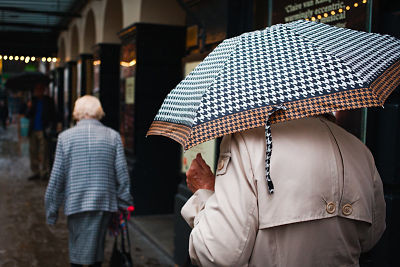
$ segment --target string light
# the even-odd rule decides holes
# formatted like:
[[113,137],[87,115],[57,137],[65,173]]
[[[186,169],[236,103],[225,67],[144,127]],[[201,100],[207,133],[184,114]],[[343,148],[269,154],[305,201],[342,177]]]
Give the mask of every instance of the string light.
[[[34,62],[41,59],[38,59],[34,56],[29,56],[5,55],[1,55],[0,53],[0,59],[4,60],[8,60],[13,61],[13,60],[17,61],[21,61],[27,63],[31,62],[30,61]],[[43,57],[42,60],[44,62],[56,62],[59,60],[55,57],[47,57],[49,58]]]
[[[307,18],[304,20],[309,21],[315,21],[316,19],[321,20],[323,16],[325,18],[326,18],[330,15],[333,16],[339,13],[343,13],[345,8],[347,11],[351,9],[351,6],[349,5],[345,6],[347,7],[337,9],[333,10],[330,11],[322,14],[318,14],[310,18]],[[355,8],[359,6],[359,4],[360,3],[356,2],[353,4],[354,8]],[[369,1],[366,0],[362,0],[362,3],[365,4]]]

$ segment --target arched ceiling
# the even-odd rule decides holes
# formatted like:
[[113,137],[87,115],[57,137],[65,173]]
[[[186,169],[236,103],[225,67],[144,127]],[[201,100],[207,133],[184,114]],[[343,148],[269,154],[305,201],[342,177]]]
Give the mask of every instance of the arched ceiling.
[[83,42],[84,47],[83,48],[83,52],[86,53],[92,52],[91,51],[96,42],[96,30],[95,19],[93,10],[89,10],[89,11],[86,16],[86,19],[84,27]]
[[104,18],[104,25],[103,30],[104,28],[103,37],[103,41],[109,43],[119,43],[120,41],[117,35],[118,32],[122,29],[123,21],[122,4],[122,0],[108,0],[106,4],[106,6]]

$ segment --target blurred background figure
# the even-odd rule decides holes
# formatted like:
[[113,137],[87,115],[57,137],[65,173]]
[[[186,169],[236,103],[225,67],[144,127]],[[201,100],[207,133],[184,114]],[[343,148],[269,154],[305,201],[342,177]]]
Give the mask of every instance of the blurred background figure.
[[0,118],[3,129],[6,130],[7,126],[7,122],[9,114],[8,112],[8,108],[7,101],[4,99],[0,99]]
[[26,116],[29,120],[29,130],[28,134],[29,138],[29,144],[30,164],[33,175],[28,178],[28,180],[33,180],[42,178],[44,179],[48,178],[50,166],[49,165],[49,155],[48,144],[50,135],[55,126],[55,110],[53,101],[49,96],[45,95],[46,85],[38,82],[33,89],[33,96],[32,100],[28,101],[26,107]]

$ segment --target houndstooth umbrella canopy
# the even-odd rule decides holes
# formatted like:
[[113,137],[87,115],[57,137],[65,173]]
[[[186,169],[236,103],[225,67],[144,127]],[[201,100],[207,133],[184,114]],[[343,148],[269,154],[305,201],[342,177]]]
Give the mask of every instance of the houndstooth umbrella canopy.
[[[183,80],[171,91],[164,101],[149,130],[147,135],[163,135],[178,141],[186,149],[208,140],[228,134],[265,125],[268,120],[273,123],[329,112],[356,108],[382,105],[387,97],[400,84],[400,41],[392,36],[369,33],[331,26],[317,22],[298,21],[286,24],[278,24],[260,31],[249,32],[233,38],[227,39],[218,46]],[[283,106],[285,110],[281,109],[273,114],[273,112]]]
[[170,93],[164,101],[149,130],[147,135],[163,135],[178,141],[186,149],[208,140],[228,134],[262,126],[266,128],[266,175],[269,192],[273,193],[274,189],[270,176],[269,169],[272,147],[270,124],[334,111],[382,105],[391,92],[400,84],[400,40],[390,36],[363,32],[331,26],[315,22],[297,21],[286,24],[279,24],[260,31],[249,32],[224,41],[218,46],[182,81]]

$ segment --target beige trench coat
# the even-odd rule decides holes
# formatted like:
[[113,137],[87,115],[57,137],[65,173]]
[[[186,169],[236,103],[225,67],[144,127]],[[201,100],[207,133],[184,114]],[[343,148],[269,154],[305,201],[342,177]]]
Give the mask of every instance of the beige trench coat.
[[385,228],[385,205],[381,180],[370,152],[358,139],[335,124],[322,118],[311,117],[272,125],[273,148],[271,162],[271,175],[275,188],[275,193],[271,195],[267,192],[265,173],[265,137],[264,128],[258,128],[224,137],[221,146],[215,185],[215,192],[203,189],[199,190],[190,198],[181,211],[183,217],[193,229],[190,236],[189,251],[193,263],[204,266],[358,266],[360,253],[370,250],[380,238]]

